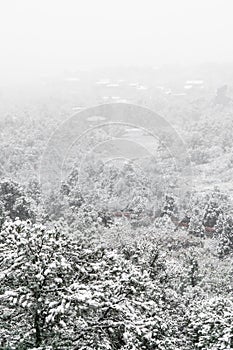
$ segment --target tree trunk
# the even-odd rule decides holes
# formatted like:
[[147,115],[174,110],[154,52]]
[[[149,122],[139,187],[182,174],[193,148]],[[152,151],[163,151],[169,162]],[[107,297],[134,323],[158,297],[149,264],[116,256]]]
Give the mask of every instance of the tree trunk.
[[42,339],[41,337],[41,333],[40,324],[39,325],[40,318],[37,309],[35,312],[34,320],[35,332],[36,330],[35,337],[35,343],[36,347],[40,346],[41,344]]

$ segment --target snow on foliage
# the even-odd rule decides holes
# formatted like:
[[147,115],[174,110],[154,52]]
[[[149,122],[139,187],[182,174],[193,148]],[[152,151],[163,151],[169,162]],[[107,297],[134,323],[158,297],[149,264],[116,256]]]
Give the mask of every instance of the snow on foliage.
[[[0,271],[1,285],[0,289],[1,311],[0,318],[1,326],[0,335],[2,342],[10,349],[85,349],[120,349],[125,350],[178,349],[230,349],[232,345],[232,298],[213,297],[202,300],[204,293],[201,288],[201,282],[204,277],[201,266],[199,248],[195,246],[187,249],[185,245],[179,249],[165,250],[166,240],[162,242],[152,231],[146,240],[131,236],[127,241],[120,240],[116,230],[107,231],[119,242],[114,246],[101,243],[92,231],[87,232],[77,231],[72,235],[57,227],[51,229],[25,221],[6,221],[0,234]],[[130,237],[130,232],[124,233]]]

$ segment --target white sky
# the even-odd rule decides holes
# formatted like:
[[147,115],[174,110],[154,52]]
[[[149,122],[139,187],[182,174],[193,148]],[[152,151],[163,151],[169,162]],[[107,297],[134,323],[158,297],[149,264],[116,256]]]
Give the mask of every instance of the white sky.
[[0,0],[0,74],[3,79],[23,78],[25,76],[55,73],[84,66],[122,64],[144,64],[179,63],[233,61],[233,0]]

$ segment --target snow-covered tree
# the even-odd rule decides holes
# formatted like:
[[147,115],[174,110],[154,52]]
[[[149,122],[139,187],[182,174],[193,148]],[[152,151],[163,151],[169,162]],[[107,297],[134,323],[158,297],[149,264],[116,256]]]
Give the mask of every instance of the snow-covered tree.
[[190,307],[187,313],[188,322],[187,331],[190,341],[191,348],[203,350],[212,349],[218,350],[227,349],[232,349],[233,345],[233,299],[219,296],[203,300],[195,301]]
[[172,289],[166,269],[166,264],[159,251],[154,249],[153,244],[146,247],[140,243],[131,251],[106,248],[99,242],[92,233],[78,232],[72,238],[58,229],[49,230],[42,226],[32,225],[28,222],[17,221],[6,223],[0,235],[0,269],[1,285],[0,289],[1,307],[0,319],[1,325],[1,337],[10,348],[19,348],[47,347],[69,349],[133,349],[171,349],[184,342],[177,330],[183,325],[184,306],[176,291]]
[[222,258],[230,254],[233,254],[233,220],[232,216],[227,213],[222,213],[224,214],[220,215],[216,224],[216,232],[215,234],[218,240],[218,256]]
[[36,206],[35,205],[35,201],[30,197],[29,197],[24,188],[14,181],[6,179],[3,179],[0,183],[0,196],[2,216],[9,217],[14,220],[14,219],[19,218],[22,220],[26,220],[28,219],[35,220],[35,215],[36,217],[35,210]]
[[66,317],[69,313],[70,293],[67,289],[73,280],[73,275],[72,256],[67,254],[71,252],[69,246],[71,244],[68,238],[57,229],[51,230],[46,230],[44,226],[32,225],[31,222],[18,221],[5,223],[0,235],[0,251],[1,307],[1,324],[0,337],[5,339],[10,348],[30,348],[34,346],[38,347],[44,344],[56,344],[63,335],[68,326],[66,323]]

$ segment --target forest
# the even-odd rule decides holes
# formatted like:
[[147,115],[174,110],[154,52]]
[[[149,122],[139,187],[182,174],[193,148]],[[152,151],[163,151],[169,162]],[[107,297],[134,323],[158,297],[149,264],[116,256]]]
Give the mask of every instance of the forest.
[[[81,110],[103,103],[103,89],[84,77],[87,82],[52,82],[37,94],[32,91],[30,97],[17,99],[12,92],[1,96],[0,143],[1,153],[0,178],[0,350],[44,349],[91,350],[218,350],[233,349],[233,225],[232,188],[233,166],[233,105],[226,87],[193,92],[184,97],[167,94],[152,86],[151,90],[140,89],[130,95],[125,91],[127,102],[149,108],[165,118],[178,134],[185,146],[192,175],[185,180],[191,184],[179,199],[180,174],[173,156],[166,145],[172,149],[174,140],[159,134],[153,142],[145,132],[139,134],[128,125],[107,123],[96,129],[95,124],[100,116],[93,116],[89,121],[88,133],[72,145],[65,160],[62,179],[57,187],[50,188],[41,179],[41,166],[48,143],[54,133],[73,112],[79,116],[77,104]],[[152,151],[139,153],[138,144],[147,142]],[[73,131],[64,129],[63,138],[68,140]],[[59,158],[56,150],[50,149],[52,160]],[[131,123],[137,125],[136,119]]]

